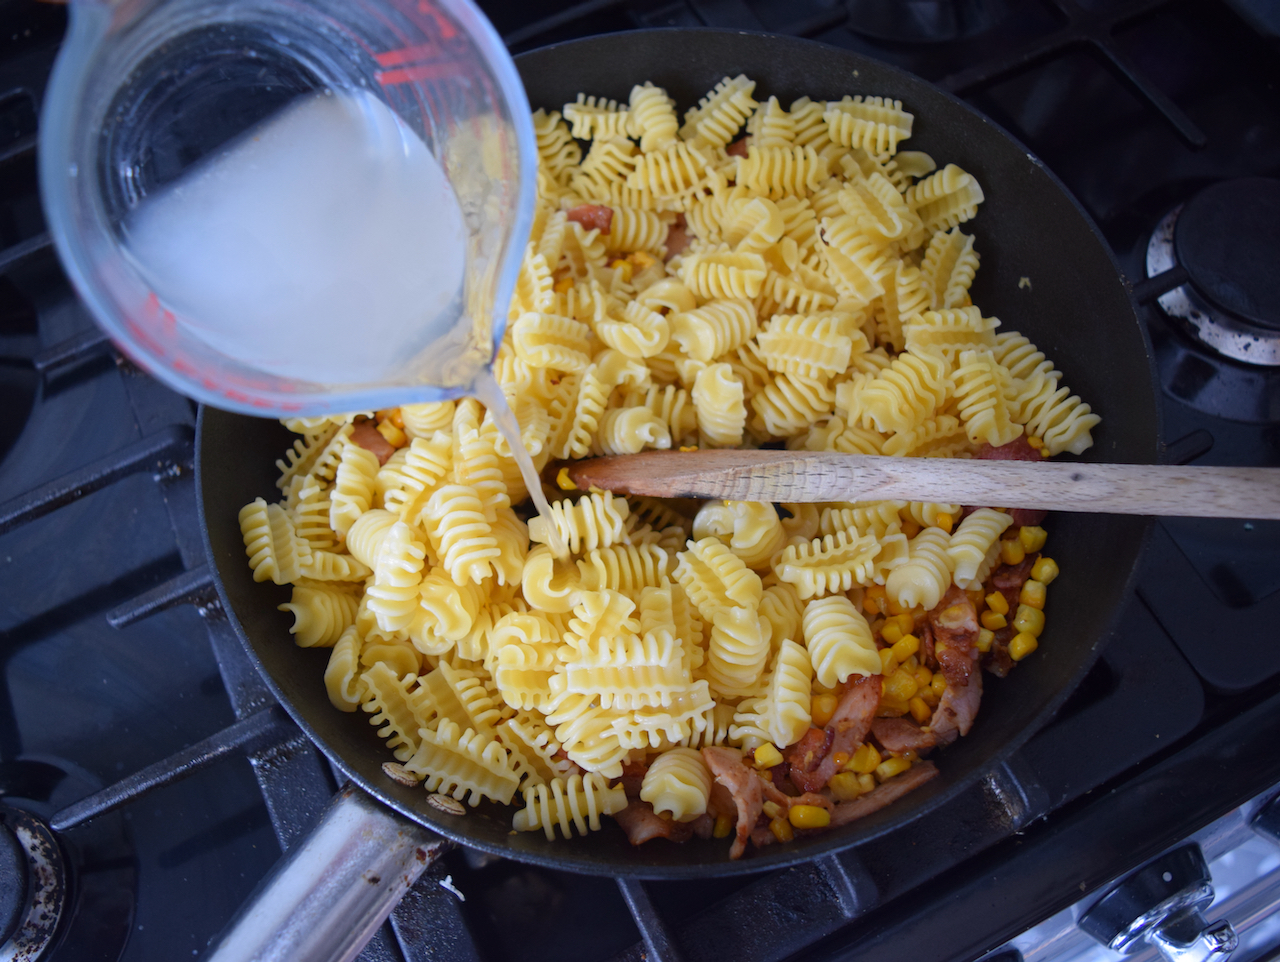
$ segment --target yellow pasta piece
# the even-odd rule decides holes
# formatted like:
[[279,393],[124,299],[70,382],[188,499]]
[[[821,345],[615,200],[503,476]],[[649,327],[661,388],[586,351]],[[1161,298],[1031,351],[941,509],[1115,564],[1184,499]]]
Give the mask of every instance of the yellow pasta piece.
[[693,529],[694,538],[718,537],[750,568],[757,569],[767,566],[773,555],[781,549],[786,538],[780,519],[771,503],[710,501],[705,503],[694,520]]
[[1000,536],[1014,521],[1009,514],[981,507],[966,517],[952,535],[946,551],[953,563],[954,581],[960,587],[966,590],[981,587],[991,567],[990,561],[994,559],[993,549],[998,549]]
[[873,564],[882,547],[874,534],[857,537],[851,536],[846,530],[808,542],[792,543],[784,548],[774,569],[781,580],[794,585],[801,599],[807,599],[837,592],[847,591],[856,584],[869,585],[874,581],[875,571]]
[[951,583],[954,562],[947,552],[951,536],[938,527],[926,527],[910,541],[908,561],[889,573],[885,585],[887,595],[907,610],[918,606],[928,610],[936,606]]
[[293,588],[290,602],[278,606],[278,610],[291,613],[296,621],[289,629],[299,647],[332,647],[348,627],[354,624],[358,600],[351,592],[340,587],[330,587],[321,583],[306,586],[298,585]]
[[[623,540],[629,507],[625,498],[616,498],[609,492],[585,496],[577,502],[562,500],[551,505],[551,513],[560,536],[573,553],[606,547]],[[547,544],[550,538],[547,519],[534,516],[529,523],[530,540],[540,544]]]
[[[841,318],[830,316],[776,315],[770,319],[760,332],[757,338],[761,354],[771,371],[817,378],[843,373],[847,369],[853,349],[853,337],[841,333]],[[860,331],[858,335],[861,351],[869,348]]]
[[794,145],[789,147],[765,147],[749,146],[746,158],[738,158],[735,176],[737,183],[754,192],[775,200],[789,196],[808,197],[829,175],[827,158],[820,155],[810,146]]
[[811,726],[811,691],[814,672],[809,650],[785,638],[778,647],[761,697],[744,700],[739,704],[729,731],[729,739],[747,751],[752,751],[761,744],[769,743],[784,748],[798,742]]
[[922,356],[903,354],[894,360],[889,369],[867,383],[858,394],[863,425],[885,433],[910,430],[932,416],[944,402],[951,387],[946,360],[940,355],[926,354]]
[[814,421],[831,412],[834,402],[834,394],[826,385],[823,379],[812,378],[799,374],[779,374],[750,400],[759,420],[762,431],[775,437],[789,437],[798,433]]
[[324,676],[324,680],[330,703],[341,712],[353,712],[359,707],[363,699],[364,684],[361,678],[361,666],[359,660],[361,639],[354,625],[347,627],[331,650]]
[[660,754],[649,766],[642,781],[640,798],[652,805],[655,812],[669,815],[677,821],[688,822],[705,813],[712,785],[712,776],[699,752],[688,748],[674,748]]
[[865,618],[846,596],[835,595],[811,601],[806,605],[803,621],[805,644],[813,663],[814,676],[819,684],[831,689],[845,681],[853,674],[864,676],[880,673],[881,662],[871,630]]
[[377,734],[385,740],[398,760],[404,762],[411,758],[418,748],[423,712],[427,707],[427,692],[417,686],[417,677],[411,674],[399,676],[386,664],[379,662],[374,664],[360,676],[363,687],[361,708],[371,715],[369,723],[380,727]]
[[917,213],[927,231],[949,230],[973,218],[984,196],[977,180],[954,164],[949,164],[942,169],[909,188],[905,195],[906,203]]
[[525,808],[515,813],[512,826],[518,831],[534,831],[542,828],[549,840],[554,840],[557,825],[563,838],[571,838],[575,827],[580,836],[600,829],[600,814],[613,814],[629,804],[621,784],[609,789],[605,778],[590,772],[585,776],[575,774],[566,779],[557,778],[547,783],[529,787],[524,790]]
[[741,443],[747,415],[743,399],[745,395],[743,383],[736,376],[731,366],[725,362],[710,365],[697,373],[691,394],[698,428],[703,438],[709,446],[733,446]]
[[297,581],[301,577],[300,564],[310,556],[309,546],[298,539],[291,519],[286,511],[278,505],[268,505],[263,498],[257,498],[239,512],[239,523],[255,581],[271,580],[278,585]]
[[873,153],[896,153],[898,142],[911,136],[914,116],[903,110],[901,102],[884,97],[846,97],[838,102],[829,102],[823,116],[832,142],[848,147],[858,147]]
[[420,731],[421,744],[404,766],[411,772],[423,777],[426,790],[450,795],[461,801],[465,796],[472,807],[477,806],[482,797],[509,805],[520,779],[512,769],[503,746],[492,736],[470,730],[460,731],[457,725],[445,718],[435,731],[424,729]]
[[760,577],[752,571],[724,544],[713,536],[688,543],[688,550],[678,553],[674,576],[706,621],[711,621],[720,609],[738,607],[756,609],[760,602],[763,590]]
[[921,273],[932,309],[939,310],[964,306],[971,285],[979,265],[979,256],[974,249],[974,237],[962,234],[957,226],[949,231],[937,231],[930,242],[921,267]]
[[563,117],[571,126],[571,135],[575,138],[588,140],[628,137],[632,119],[629,110],[619,107],[616,101],[588,96],[580,93],[574,103],[564,105]]
[[739,607],[721,607],[714,612],[707,654],[706,673],[712,692],[726,698],[734,698],[757,694],[768,660],[770,649],[768,630],[762,631],[760,618],[754,609]]
[[492,567],[501,553],[479,497],[473,489],[464,485],[448,484],[436,490],[427,503],[422,516],[434,553],[455,583],[481,582],[492,575]]
[[584,371],[590,360],[587,326],[567,317],[529,312],[521,315],[512,327],[512,339],[517,357],[532,367],[547,367],[573,373]]
[[965,425],[969,440],[975,444],[985,442],[995,447],[1009,443],[1023,434],[1023,427],[1013,421],[1009,395],[1013,392],[1006,370],[996,362],[990,351],[965,351],[960,354],[960,365],[953,375],[960,416]]

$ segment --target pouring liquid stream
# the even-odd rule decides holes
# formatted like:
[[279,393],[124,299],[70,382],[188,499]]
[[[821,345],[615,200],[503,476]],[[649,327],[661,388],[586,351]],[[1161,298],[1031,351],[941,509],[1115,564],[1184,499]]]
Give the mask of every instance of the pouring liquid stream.
[[[381,101],[367,91],[306,95],[244,134],[214,158],[199,162],[141,202],[124,223],[125,252],[151,287],[173,309],[186,329],[211,347],[271,374],[331,385],[402,378],[415,357],[455,351],[468,330],[461,297],[466,266],[467,226],[446,174],[421,138]],[[489,368],[478,374],[469,392],[490,411],[550,532],[552,552],[561,559],[568,556],[516,419]]]

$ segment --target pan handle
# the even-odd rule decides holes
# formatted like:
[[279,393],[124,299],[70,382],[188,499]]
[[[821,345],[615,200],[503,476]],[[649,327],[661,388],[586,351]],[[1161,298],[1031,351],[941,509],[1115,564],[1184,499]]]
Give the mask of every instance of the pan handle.
[[348,782],[335,796],[308,837],[287,852],[225,929],[205,959],[209,962],[346,962],[355,958],[415,880],[446,849],[447,841],[394,812]]

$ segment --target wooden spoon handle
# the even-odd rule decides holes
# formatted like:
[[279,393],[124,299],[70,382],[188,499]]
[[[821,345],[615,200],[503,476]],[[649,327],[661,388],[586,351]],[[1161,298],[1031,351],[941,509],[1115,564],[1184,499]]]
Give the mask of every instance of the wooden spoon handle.
[[908,500],[1102,513],[1280,519],[1280,471],[1269,468],[1175,466],[884,457],[833,453],[760,450],[704,450],[693,452],[648,452],[637,455],[598,458],[569,464],[569,474],[578,486],[661,497],[686,497],[777,502]]

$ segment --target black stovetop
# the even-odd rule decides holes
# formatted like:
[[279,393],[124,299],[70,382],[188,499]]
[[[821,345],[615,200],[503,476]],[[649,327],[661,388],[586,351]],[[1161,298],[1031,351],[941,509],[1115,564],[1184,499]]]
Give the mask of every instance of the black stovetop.
[[[313,822],[336,784],[325,762],[277,713],[214,602],[199,542],[191,467],[192,405],[139,372],[103,342],[63,276],[47,237],[35,189],[36,108],[65,23],[62,9],[32,0],[0,0],[0,421],[0,803],[53,818],[71,865],[72,907],[52,959],[172,959],[198,955],[289,844]],[[730,880],[644,884],[655,911],[634,916],[611,880],[571,875],[455,850],[418,883],[363,957],[370,959],[597,960],[644,957],[641,936],[669,937],[683,959],[899,959],[907,945],[924,958],[974,959],[1280,780],[1280,644],[1280,526],[1273,522],[1167,520],[1157,523],[1133,597],[1103,657],[1056,719],[985,783],[944,811],[874,843],[800,867]],[[599,32],[668,25],[726,26],[807,36],[891,61],[957,93],[1024,141],[1074,192],[1105,234],[1126,277],[1141,282],[1150,232],[1170,210],[1216,180],[1280,174],[1280,47],[1264,0],[1192,3],[1163,0],[970,0],[690,0],[633,2],[483,4],[514,51]],[[1157,291],[1139,286],[1139,312],[1158,357],[1167,460],[1208,464],[1280,465],[1280,372],[1214,358],[1155,305]],[[191,746],[191,775],[172,779],[173,761]],[[437,884],[449,874],[465,904]],[[98,791],[90,811],[67,808]]]

